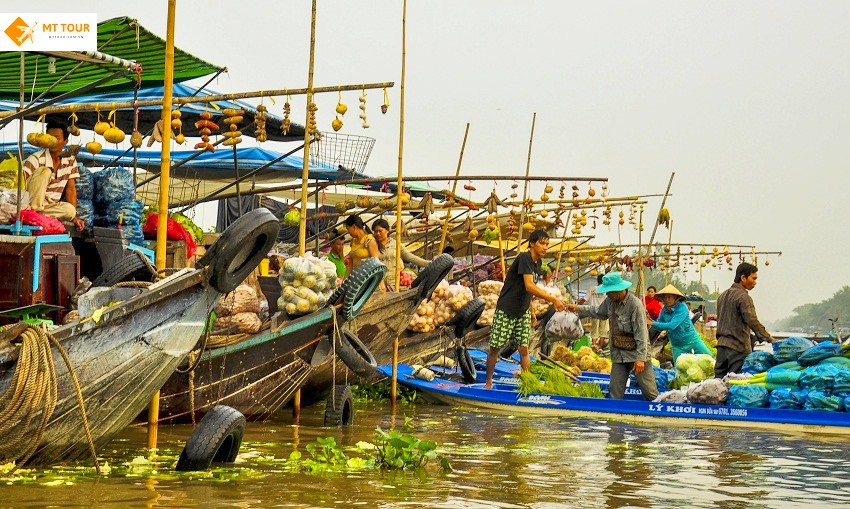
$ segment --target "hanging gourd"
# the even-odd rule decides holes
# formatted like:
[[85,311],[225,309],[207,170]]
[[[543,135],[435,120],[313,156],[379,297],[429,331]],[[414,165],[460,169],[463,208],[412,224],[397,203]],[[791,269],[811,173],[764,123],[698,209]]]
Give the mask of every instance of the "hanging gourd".
[[316,117],[316,113],[319,107],[314,102],[310,102],[307,107],[308,112],[307,119],[307,129],[308,133],[312,136],[316,136],[318,133]]
[[[183,144],[185,141],[185,136],[182,132],[182,119],[181,121],[182,111],[176,109],[171,112],[171,119],[172,135],[175,140],[177,144]],[[131,144],[133,143],[132,136],[131,137]],[[177,134],[173,135],[176,130]]]
[[382,114],[386,114],[390,105],[389,97],[387,88],[385,86],[383,89],[384,101],[382,105],[381,106],[381,110]]
[[108,115],[108,119],[112,121],[109,128],[105,130],[102,134],[107,141],[111,143],[116,144],[120,143],[124,140],[126,135],[121,129],[116,126],[115,121],[117,110],[113,109]]
[[359,117],[362,121],[362,127],[365,129],[370,127],[370,126],[367,120],[366,109],[366,97],[365,86],[362,91],[361,96],[359,96],[359,103],[360,101],[359,109],[362,111]]
[[219,131],[220,127],[216,123],[212,121],[212,113],[205,111],[199,115],[200,119],[195,123],[195,127],[197,128],[201,138],[201,142],[197,143],[194,147],[196,149],[202,149],[211,152],[215,152],[215,147],[210,142],[209,136],[215,132]]
[[108,122],[103,121],[101,118],[99,107],[97,107],[96,110],[97,117],[97,121],[93,127],[93,131],[99,135],[103,135],[110,126]]
[[431,193],[427,192],[420,201],[419,205],[422,210],[426,220],[434,211],[433,198]]
[[291,111],[290,96],[287,95],[287,98],[284,104],[284,117],[282,121],[282,135],[285,136],[289,133],[291,126],[291,122],[290,117]]
[[68,128],[69,135],[80,136],[81,132],[79,128],[76,124],[78,118],[75,112],[72,112],[69,118],[71,122]]
[[464,184],[464,189],[470,191],[475,191],[476,189],[476,187],[470,184],[466,184],[465,186]]
[[133,148],[137,148],[141,147],[143,140],[143,136],[138,130],[134,130],[130,137],[130,143]]
[[229,124],[229,130],[221,134],[226,138],[222,145],[229,146],[234,146],[242,142],[241,136],[241,132],[238,125],[243,119],[244,110],[240,109],[228,108],[222,111],[224,118],[224,123]]
[[267,141],[267,133],[266,129],[267,117],[267,108],[261,103],[257,108],[255,116],[255,137],[257,141],[261,143]]
[[544,193],[552,193],[554,188],[549,184],[547,183],[544,188]]
[[43,115],[37,121],[42,123],[41,132],[32,132],[27,135],[27,142],[36,147],[44,149],[52,149],[57,145],[58,141],[55,137],[45,132],[46,126],[45,120],[45,115]]
[[94,140],[85,144],[85,150],[93,155],[100,153],[102,149],[102,145],[98,142]]

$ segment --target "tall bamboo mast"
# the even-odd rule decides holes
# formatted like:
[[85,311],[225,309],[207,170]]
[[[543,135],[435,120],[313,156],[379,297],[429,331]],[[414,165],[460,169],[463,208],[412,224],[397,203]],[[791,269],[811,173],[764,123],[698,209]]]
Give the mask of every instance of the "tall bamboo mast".
[[[452,185],[452,195],[456,194],[456,188],[461,169],[462,161],[468,136],[470,124],[467,123],[457,166],[455,178]],[[438,254],[442,253],[445,246],[446,236],[447,236],[449,219],[452,207],[449,205],[445,218],[441,234],[441,237],[438,249]]]
[[309,172],[310,132],[310,121],[313,114],[311,107],[313,103],[313,90],[315,47],[317,0],[312,0],[311,28],[311,34],[309,54],[306,118],[305,125],[303,162],[302,172],[300,218],[299,227],[299,256],[304,256],[306,249],[306,222]]
[[522,239],[525,220],[525,203],[527,196],[530,168],[530,163],[536,119],[536,111],[533,115],[533,119],[532,123],[528,149],[527,162],[523,192],[523,202],[521,205],[521,209],[520,221],[518,227],[517,250],[519,253]]
[[[166,268],[167,223],[169,202],[168,197],[170,173],[170,142],[172,133],[171,122],[172,95],[174,64],[174,33],[176,10],[176,0],[168,0],[166,46],[164,67],[165,67],[164,85],[161,118],[163,134],[163,140],[161,153],[160,186],[157,231],[155,254],[155,264],[158,271]],[[157,448],[158,420],[159,410],[159,391],[157,391],[150,401],[148,411],[148,449],[150,454],[154,455]]]
[[[672,172],[660,206],[659,210],[654,219],[654,227],[648,243],[646,245],[648,255],[656,234],[659,225],[658,218],[662,209],[665,207],[667,197],[669,196],[670,189],[676,172]],[[643,249],[643,245],[639,239],[638,255],[639,269],[639,289],[641,298],[645,293],[644,282]],[[643,221],[641,213],[641,219],[639,225],[639,230],[642,230]]]

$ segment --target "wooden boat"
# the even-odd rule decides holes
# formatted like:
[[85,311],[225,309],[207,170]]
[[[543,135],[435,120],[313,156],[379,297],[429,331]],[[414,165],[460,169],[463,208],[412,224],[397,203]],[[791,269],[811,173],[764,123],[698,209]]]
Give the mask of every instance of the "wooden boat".
[[[580,418],[600,418],[642,424],[657,424],[693,427],[729,427],[751,429],[755,428],[792,433],[796,432],[843,435],[850,435],[850,414],[843,412],[830,412],[803,410],[783,410],[764,408],[741,408],[725,406],[682,403],[660,403],[627,399],[617,400],[561,396],[541,394],[520,395],[516,390],[516,385],[494,383],[493,389],[484,389],[483,383],[465,384],[440,376],[428,381],[412,376],[413,370],[409,365],[398,365],[398,381],[417,390],[433,400],[455,406],[478,408],[515,415],[529,415]],[[386,377],[391,375],[391,366],[382,366],[378,368]]]
[[[280,224],[268,211],[257,211],[246,215],[222,236],[198,269],[185,269],[144,289],[135,290],[136,295],[115,305],[107,306],[117,294],[130,288],[102,288],[99,297],[103,305],[99,319],[77,320],[50,332],[66,352],[81,389],[88,421],[95,447],[102,446],[129,424],[144,408],[195,344],[219,295],[230,290],[232,281],[243,279],[267,253],[274,241]],[[57,404],[28,463],[42,465],[75,460],[91,455],[89,445],[82,431],[84,427],[72,377],[55,345],[51,352],[57,375]],[[18,368],[25,369],[24,359],[19,359],[20,347],[10,344],[0,345],[0,395],[15,387]],[[5,421],[10,435],[31,424],[30,417],[17,415],[18,423]]]

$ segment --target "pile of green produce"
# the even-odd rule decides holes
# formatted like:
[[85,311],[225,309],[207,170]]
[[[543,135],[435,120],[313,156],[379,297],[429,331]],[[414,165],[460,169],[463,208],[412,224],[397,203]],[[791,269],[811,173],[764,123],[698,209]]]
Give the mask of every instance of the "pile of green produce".
[[579,397],[605,398],[598,384],[590,382],[575,383],[560,369],[549,368],[538,363],[533,363],[530,371],[522,371],[519,376],[518,391],[523,397],[532,394],[546,394]]

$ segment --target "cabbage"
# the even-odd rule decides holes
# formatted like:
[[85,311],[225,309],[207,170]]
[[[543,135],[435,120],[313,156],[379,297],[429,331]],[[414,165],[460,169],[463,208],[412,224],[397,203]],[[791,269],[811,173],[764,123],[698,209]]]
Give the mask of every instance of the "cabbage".
[[300,223],[300,213],[298,209],[292,208],[285,215],[283,221],[284,224],[290,226],[298,226]]
[[692,382],[700,382],[714,376],[714,366],[715,362],[714,358],[709,355],[703,354],[682,354],[677,358],[676,365],[676,375],[670,385],[673,388],[678,388],[685,387]]

